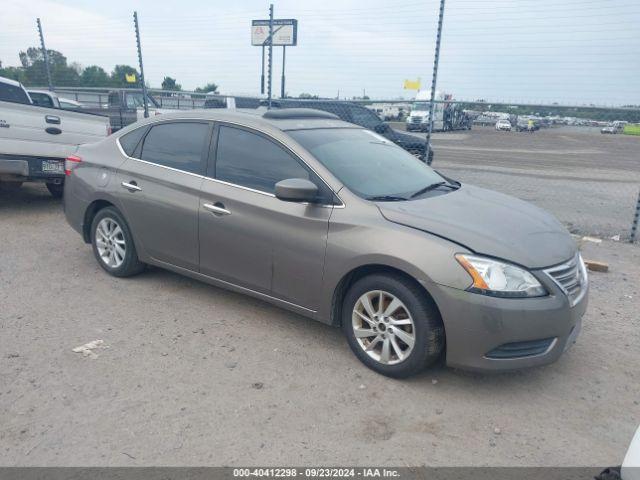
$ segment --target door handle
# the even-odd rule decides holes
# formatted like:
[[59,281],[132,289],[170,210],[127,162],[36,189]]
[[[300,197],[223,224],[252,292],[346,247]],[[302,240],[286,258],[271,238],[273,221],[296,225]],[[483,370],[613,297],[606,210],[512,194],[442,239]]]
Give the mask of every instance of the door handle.
[[60,117],[52,115],[46,115],[45,118],[46,123],[55,124],[60,124],[61,122]]
[[135,181],[131,181],[130,183],[124,182],[121,183],[122,186],[131,192],[140,191],[142,190],[137,184]]
[[203,204],[203,208],[204,208],[209,211],[216,215],[222,216],[223,215],[230,215],[231,213],[230,211],[225,208],[223,204],[222,204],[218,202],[215,204],[211,204],[207,203]]

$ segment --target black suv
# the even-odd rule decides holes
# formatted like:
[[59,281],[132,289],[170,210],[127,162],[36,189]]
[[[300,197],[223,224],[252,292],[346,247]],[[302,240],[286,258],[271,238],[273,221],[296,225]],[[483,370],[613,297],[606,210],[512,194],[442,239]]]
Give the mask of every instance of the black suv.
[[[379,118],[376,113],[358,104],[342,101],[316,100],[278,99],[272,101],[272,108],[309,108],[321,110],[337,115],[340,119],[363,127],[373,131],[392,141],[419,158],[425,162],[425,141],[413,135],[395,130],[390,125]],[[433,158],[433,152],[431,149],[429,155],[431,161]],[[266,105],[264,99],[261,104]]]

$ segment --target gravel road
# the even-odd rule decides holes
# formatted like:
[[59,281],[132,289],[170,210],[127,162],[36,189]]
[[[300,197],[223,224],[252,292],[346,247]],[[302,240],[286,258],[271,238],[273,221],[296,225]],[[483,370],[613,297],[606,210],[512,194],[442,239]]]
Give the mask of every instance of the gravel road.
[[[543,129],[533,133],[499,132],[491,127],[475,127],[471,131],[436,133],[433,140],[435,156],[433,167],[458,180],[501,191],[534,203],[552,212],[575,233],[608,236],[620,235],[623,239],[628,237],[640,189],[640,137],[624,135],[602,135],[597,128],[563,127]],[[424,138],[424,134],[413,134]]]

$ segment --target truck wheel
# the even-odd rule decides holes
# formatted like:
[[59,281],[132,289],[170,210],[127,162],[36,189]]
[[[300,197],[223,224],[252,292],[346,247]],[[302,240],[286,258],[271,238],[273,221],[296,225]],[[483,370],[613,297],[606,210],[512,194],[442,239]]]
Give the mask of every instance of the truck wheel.
[[47,183],[46,185],[51,195],[55,198],[62,198],[63,194],[64,185],[62,182],[61,184]]
[[131,232],[124,218],[116,208],[108,207],[99,211],[93,219],[91,227],[91,241],[94,254],[100,266],[111,275],[118,277],[126,277],[138,274],[146,267],[138,258]]

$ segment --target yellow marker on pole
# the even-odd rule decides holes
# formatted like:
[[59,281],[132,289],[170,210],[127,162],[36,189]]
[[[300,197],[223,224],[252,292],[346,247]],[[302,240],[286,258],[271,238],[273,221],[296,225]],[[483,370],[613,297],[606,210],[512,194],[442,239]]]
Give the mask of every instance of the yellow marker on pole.
[[125,79],[127,83],[135,83],[136,81],[136,77],[135,73],[131,74],[125,74]]
[[418,80],[404,80],[404,84],[403,88],[405,89],[412,90],[420,90],[421,84],[420,78],[416,79]]

